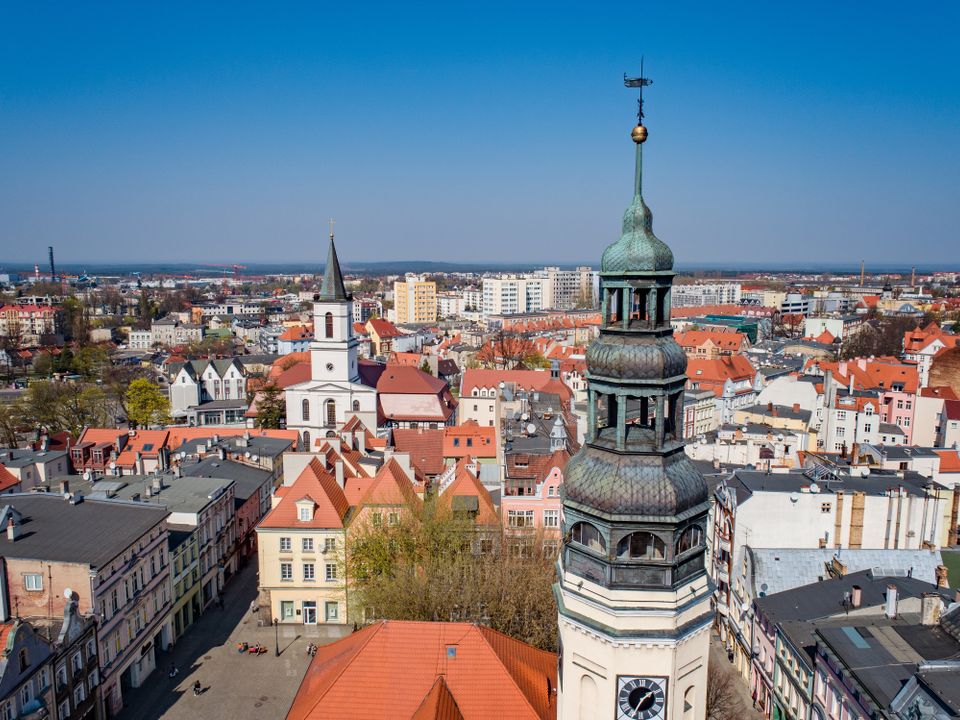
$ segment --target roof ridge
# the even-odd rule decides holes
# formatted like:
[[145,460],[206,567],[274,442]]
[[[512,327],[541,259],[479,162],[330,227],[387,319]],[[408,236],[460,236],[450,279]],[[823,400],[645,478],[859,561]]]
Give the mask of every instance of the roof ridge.
[[[487,632],[493,633],[508,641],[522,644],[526,644],[518,640],[487,626],[482,626],[475,623],[473,626],[476,632],[483,638],[484,644],[489,649],[521,695],[535,717],[540,717],[539,713],[532,703],[524,690],[517,681],[517,679],[513,674],[503,659],[486,636]],[[545,652],[531,646],[529,647],[538,652]],[[552,700],[548,697],[548,708]]]

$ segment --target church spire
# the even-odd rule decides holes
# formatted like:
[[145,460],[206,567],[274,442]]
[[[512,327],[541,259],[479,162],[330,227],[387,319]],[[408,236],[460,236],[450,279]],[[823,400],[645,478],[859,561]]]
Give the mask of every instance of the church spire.
[[330,239],[327,259],[319,299],[326,301],[345,301],[351,299],[345,288],[334,241],[333,223],[331,219]]

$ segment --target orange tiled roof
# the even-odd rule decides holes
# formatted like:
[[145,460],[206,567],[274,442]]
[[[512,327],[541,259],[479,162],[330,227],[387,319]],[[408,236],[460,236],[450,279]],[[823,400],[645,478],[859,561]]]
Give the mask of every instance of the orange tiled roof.
[[674,337],[681,347],[700,347],[709,342],[721,349],[733,352],[741,351],[746,338],[745,334],[733,331],[707,330],[689,330],[687,331],[674,333]]
[[20,480],[14,475],[2,464],[0,464],[0,492],[5,492],[10,489],[14,488],[20,484]]
[[696,382],[703,382],[724,383],[727,379],[734,380],[739,380],[756,377],[757,371],[745,356],[737,355],[730,355],[714,359],[707,359],[695,358],[688,360],[687,375],[690,380]]
[[960,453],[956,450],[934,450],[940,456],[940,472],[960,473]]
[[458,426],[450,426],[443,429],[443,440],[442,453],[444,458],[458,458],[470,456],[474,457],[493,458],[497,457],[497,429],[493,427],[482,427],[474,420],[470,420]]
[[[313,658],[287,715],[287,720],[316,720],[341,717],[398,718],[422,717],[452,719],[456,717],[527,720],[544,720],[556,717],[556,696],[547,689],[556,686],[556,655],[537,649],[483,626],[464,623],[379,621],[339,641],[319,648]],[[436,688],[440,677],[447,690]],[[460,714],[455,714],[446,693]]]
[[378,393],[397,394],[428,394],[435,395],[444,391],[448,387],[446,382],[420,370],[416,367],[396,365],[389,365],[380,377],[376,387]]
[[381,339],[388,339],[402,336],[402,334],[392,322],[381,318],[370,318],[367,322],[367,327]]
[[304,325],[295,325],[285,330],[277,339],[281,341],[293,341],[312,340],[314,335],[312,327]]
[[127,431],[109,428],[88,428],[83,429],[77,444],[89,442],[96,444],[107,443],[116,443],[119,438],[127,436]]
[[117,459],[117,464],[122,467],[133,467],[136,462],[136,453],[140,452],[141,456],[150,458],[157,457],[161,448],[165,447],[169,436],[169,430],[137,430],[135,435],[129,437],[127,442]]
[[438,676],[431,690],[425,697],[423,702],[413,715],[410,720],[463,720],[463,716],[450,690],[442,676]]
[[[349,509],[349,504],[343,491],[333,476],[325,470],[318,459],[314,458],[304,469],[277,504],[260,522],[260,527],[281,529],[292,528],[343,528],[343,518]],[[298,519],[297,502],[305,498],[312,500],[315,505],[311,520],[303,521]]]
[[550,371],[524,370],[468,369],[463,372],[461,383],[461,398],[470,396],[475,389],[497,390],[501,381],[513,385],[517,388],[529,391],[533,390],[556,393],[564,400],[568,400],[571,396],[571,392],[568,387],[559,381],[551,383],[552,379]]
[[422,357],[420,353],[404,352],[391,352],[387,360],[387,365],[395,365],[415,367],[419,368],[422,362]]
[[402,505],[414,507],[422,504],[409,478],[396,460],[391,458],[382,466],[358,504],[363,505]]
[[499,525],[499,517],[490,494],[482,484],[476,475],[467,468],[470,458],[464,458],[457,462],[455,479],[442,493],[438,500],[438,507],[451,511],[454,497],[478,497],[478,511],[476,517],[477,524],[484,525]]

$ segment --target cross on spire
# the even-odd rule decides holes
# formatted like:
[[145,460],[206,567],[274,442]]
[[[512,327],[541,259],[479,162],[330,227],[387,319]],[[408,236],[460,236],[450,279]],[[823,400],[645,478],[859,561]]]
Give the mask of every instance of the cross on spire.
[[334,236],[334,226],[336,221],[332,218],[329,221],[329,235],[331,239],[332,240]]
[[644,116],[643,107],[643,88],[652,84],[652,79],[645,77],[643,69],[644,61],[642,56],[640,74],[638,77],[632,78],[624,74],[624,86],[639,89],[638,108],[638,125],[642,125]]

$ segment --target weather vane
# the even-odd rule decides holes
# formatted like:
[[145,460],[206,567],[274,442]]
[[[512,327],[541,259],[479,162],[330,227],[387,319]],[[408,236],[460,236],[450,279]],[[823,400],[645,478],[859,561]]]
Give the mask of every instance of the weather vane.
[[631,78],[624,74],[624,86],[632,88],[639,88],[638,109],[638,125],[642,125],[644,116],[643,105],[643,88],[652,84],[652,79],[644,77],[643,67],[644,61],[642,56],[641,61],[641,71],[639,77]]

